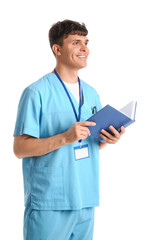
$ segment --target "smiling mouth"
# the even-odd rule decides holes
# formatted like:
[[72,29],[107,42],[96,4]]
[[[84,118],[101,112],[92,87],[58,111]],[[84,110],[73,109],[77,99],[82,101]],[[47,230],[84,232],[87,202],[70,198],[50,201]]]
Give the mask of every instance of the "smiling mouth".
[[77,57],[79,58],[86,59],[88,57],[83,55],[78,55]]

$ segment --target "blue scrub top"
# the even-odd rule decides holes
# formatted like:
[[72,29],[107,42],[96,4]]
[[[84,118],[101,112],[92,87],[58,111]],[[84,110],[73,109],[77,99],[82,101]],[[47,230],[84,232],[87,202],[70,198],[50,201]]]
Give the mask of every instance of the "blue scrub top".
[[[78,142],[60,147],[60,148],[42,156],[23,158],[23,173],[24,185],[25,205],[26,207],[29,203],[33,209],[44,210],[79,210],[80,208],[99,206],[99,142],[91,136],[88,136],[87,139],[83,140],[81,144],[88,144],[89,148],[89,157],[81,160],[75,160],[74,147],[79,146]],[[71,104],[65,91],[62,85],[54,73],[47,74],[37,81],[33,83],[25,89],[21,97],[18,108],[17,119],[15,127],[14,136],[25,134],[38,138],[45,138],[65,132],[76,122],[76,119]],[[83,81],[81,81],[83,96],[83,101],[81,111],[81,117],[80,121],[84,121],[90,117],[91,117],[93,107],[96,106],[98,111],[101,109],[101,105],[99,97],[95,89]],[[68,89],[77,113],[79,105],[78,103],[72,94]]]

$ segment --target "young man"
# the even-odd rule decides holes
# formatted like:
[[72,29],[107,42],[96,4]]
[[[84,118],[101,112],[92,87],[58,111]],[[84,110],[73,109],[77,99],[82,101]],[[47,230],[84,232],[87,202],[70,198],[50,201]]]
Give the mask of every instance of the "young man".
[[24,225],[24,240],[91,240],[93,237],[94,215],[94,207],[99,205],[99,149],[101,149],[109,143],[113,144],[117,142],[125,131],[124,127],[121,127],[121,133],[117,132],[113,127],[109,127],[114,132],[114,136],[103,130],[101,136],[106,141],[105,143],[99,142],[91,136],[88,126],[94,126],[94,123],[85,121],[93,114],[93,109],[96,105],[97,110],[101,110],[101,104],[97,93],[94,88],[78,78],[78,71],[82,68],[86,67],[89,51],[87,46],[88,42],[87,36],[88,32],[84,24],[68,20],[56,23],[52,26],[49,32],[49,39],[51,48],[56,58],[56,66],[53,72],[47,74],[24,90],[19,103],[17,118],[14,134],[14,153],[19,158],[23,158],[23,169],[25,202]]

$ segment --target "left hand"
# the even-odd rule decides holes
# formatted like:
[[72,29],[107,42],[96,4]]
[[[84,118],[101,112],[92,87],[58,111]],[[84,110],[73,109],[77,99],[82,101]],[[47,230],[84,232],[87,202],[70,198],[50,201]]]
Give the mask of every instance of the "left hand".
[[113,126],[109,126],[109,129],[113,132],[114,136],[108,132],[103,129],[102,129],[100,134],[101,138],[105,140],[107,142],[105,143],[113,144],[117,143],[121,137],[125,132],[125,128],[122,126],[121,125],[121,130],[119,133]]

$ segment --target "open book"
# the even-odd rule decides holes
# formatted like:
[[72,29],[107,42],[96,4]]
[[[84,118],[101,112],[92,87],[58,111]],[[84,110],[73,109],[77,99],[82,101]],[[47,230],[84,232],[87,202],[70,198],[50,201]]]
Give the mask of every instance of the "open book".
[[117,130],[120,132],[120,127],[123,126],[126,128],[128,126],[134,122],[135,122],[135,118],[137,103],[136,101],[132,101],[119,110],[116,109],[109,105],[107,105],[103,108],[88,119],[86,121],[96,122],[96,126],[93,127],[91,126],[88,127],[90,131],[92,136],[98,139],[99,141],[104,142],[104,141],[100,136],[100,132],[102,128],[113,135],[112,131],[109,128],[110,124],[111,125]]

